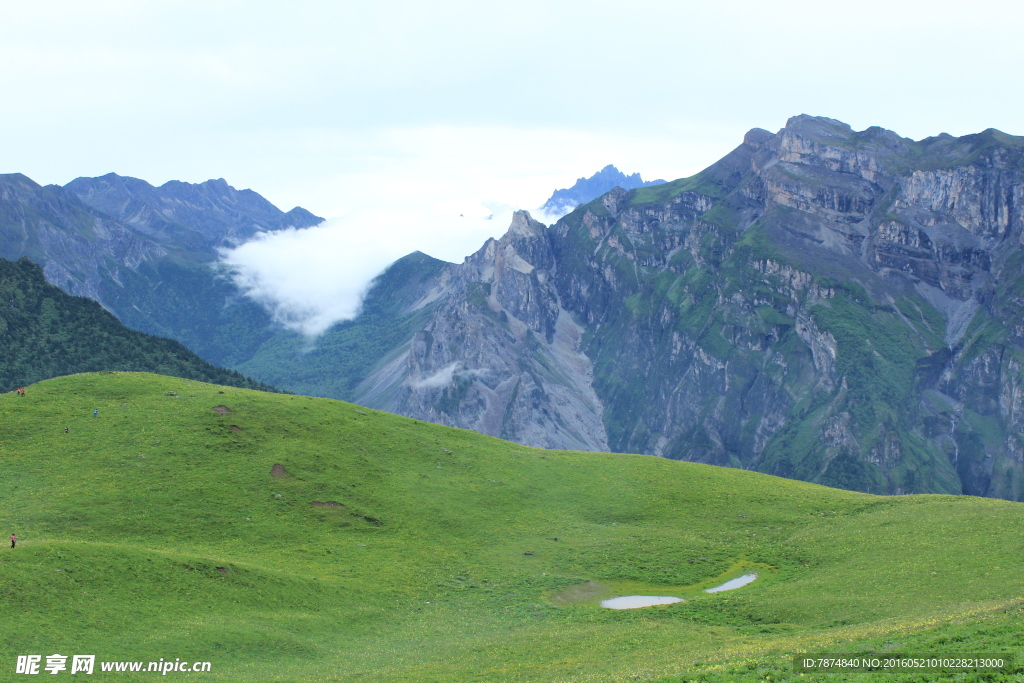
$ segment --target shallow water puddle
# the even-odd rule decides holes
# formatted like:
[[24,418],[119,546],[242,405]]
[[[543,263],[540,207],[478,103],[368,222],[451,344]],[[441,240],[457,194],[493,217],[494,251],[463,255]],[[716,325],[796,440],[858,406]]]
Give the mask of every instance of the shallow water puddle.
[[705,589],[704,593],[716,593],[736,589],[746,585],[752,582],[758,578],[758,574],[754,573],[750,573],[731,580],[713,588]]
[[681,598],[666,596],[653,596],[631,595],[604,600],[599,604],[603,607],[611,609],[629,609],[682,602]]
[[[629,595],[604,600],[599,603],[601,607],[612,609],[630,609],[684,602],[682,598],[667,596]],[[749,584],[758,578],[758,573],[748,573],[711,588],[705,589],[704,593],[717,593],[736,589]]]
[[[713,594],[737,589],[750,584],[760,578],[773,575],[778,569],[768,564],[751,562],[741,559],[717,576],[706,578],[698,583],[687,586],[661,586],[632,581],[617,581],[612,585],[606,585],[590,580],[563,588],[546,597],[552,604],[560,606],[587,604],[608,609],[630,609],[673,604],[701,598],[703,594]],[[661,595],[639,594],[647,591],[668,592],[675,595]],[[729,576],[736,577],[726,581]],[[709,585],[713,587],[702,588]]]

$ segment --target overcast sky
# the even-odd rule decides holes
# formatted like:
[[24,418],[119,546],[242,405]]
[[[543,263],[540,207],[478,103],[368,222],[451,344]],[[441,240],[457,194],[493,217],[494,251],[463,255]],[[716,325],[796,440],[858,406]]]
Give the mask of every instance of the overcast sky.
[[[778,130],[790,115],[805,113],[838,118],[859,129],[878,124],[908,137],[974,133],[989,127],[1024,135],[1024,111],[1019,76],[1023,11],[1017,3],[869,1],[646,2],[638,5],[595,0],[500,3],[295,0],[287,2],[94,0],[90,3],[0,0],[0,119],[3,172],[21,172],[44,184],[115,172],[159,184],[171,179],[199,182],[222,176],[237,188],[252,188],[286,210],[297,204],[332,220],[326,227],[234,255],[255,282],[275,284],[264,295],[297,307],[305,296],[318,311],[339,297],[349,299],[386,262],[416,248],[453,261],[475,249],[487,235],[505,232],[508,210],[538,207],[553,191],[612,162],[626,172],[671,179],[698,171],[732,149],[752,126]],[[309,254],[334,249],[335,260]]]

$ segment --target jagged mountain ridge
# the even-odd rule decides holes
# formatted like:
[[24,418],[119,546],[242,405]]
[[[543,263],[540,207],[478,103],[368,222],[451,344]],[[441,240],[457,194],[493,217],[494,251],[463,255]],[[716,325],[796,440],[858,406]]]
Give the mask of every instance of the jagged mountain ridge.
[[172,180],[156,188],[143,180],[110,173],[104,176],[92,178],[80,177],[63,186],[85,204],[145,234],[162,241],[171,240],[178,246],[216,247],[244,242],[258,232],[284,229],[288,227],[304,228],[319,224],[322,220],[299,206],[286,213],[250,189],[236,190],[222,178],[195,184]]
[[1024,440],[1021,427],[1021,212],[1024,140],[993,131],[957,138],[945,135],[914,142],[877,127],[858,132],[830,118],[799,116],[776,134],[754,129],[735,151],[696,176],[649,188],[613,191],[546,228],[520,213],[502,240],[492,240],[462,264],[445,266],[418,286],[428,291],[402,310],[427,322],[387,353],[348,398],[404,414],[545,446],[604,448],[735,466],[871,492],[951,492],[1021,499]]
[[432,289],[410,307],[414,310],[431,304],[429,322],[380,368],[355,389],[354,396],[367,404],[386,406],[390,412],[419,415],[430,421],[470,428],[512,440],[553,448],[608,450],[601,418],[601,403],[592,388],[591,363],[579,349],[583,330],[560,304],[554,284],[545,276],[555,265],[548,245],[545,226],[519,211],[504,238],[489,241],[461,265],[442,270]]
[[257,303],[244,297],[231,280],[216,269],[218,247],[251,237],[256,232],[287,227],[309,227],[323,220],[298,207],[285,214],[252,190],[236,190],[221,179],[195,184],[173,181],[156,188],[138,179],[109,174],[99,178],[79,178],[63,186],[41,186],[22,174],[0,175],[0,257],[10,260],[28,257],[43,267],[47,280],[73,295],[94,298],[132,329],[176,339],[215,364],[230,365],[250,357],[275,331],[269,314]]
[[613,165],[609,164],[589,178],[579,177],[571,188],[557,189],[541,208],[541,211],[550,216],[557,216],[566,213],[579,205],[587,203],[595,199],[617,187],[627,190],[656,185],[666,183],[663,179],[647,181],[642,180],[640,173],[636,172],[628,176],[620,171]]

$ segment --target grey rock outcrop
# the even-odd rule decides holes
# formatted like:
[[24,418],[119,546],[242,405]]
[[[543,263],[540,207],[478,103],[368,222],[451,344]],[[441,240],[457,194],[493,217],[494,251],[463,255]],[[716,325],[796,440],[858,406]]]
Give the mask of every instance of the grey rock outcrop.
[[354,400],[385,409],[448,425],[466,427],[512,440],[547,447],[607,450],[601,404],[593,390],[591,362],[579,351],[582,329],[561,305],[551,279],[554,262],[544,227],[525,212],[517,212],[506,235],[499,240],[492,239],[461,265],[448,267],[438,278],[435,287],[415,306],[434,305],[429,323],[414,335],[390,361],[367,378],[356,390]]
[[102,300],[104,286],[108,281],[119,282],[125,270],[134,271],[141,263],[158,259],[166,255],[167,250],[109,216],[94,214],[72,194],[57,186],[42,187],[22,174],[0,175],[0,257],[13,261],[27,256],[43,267],[48,281],[71,294]]

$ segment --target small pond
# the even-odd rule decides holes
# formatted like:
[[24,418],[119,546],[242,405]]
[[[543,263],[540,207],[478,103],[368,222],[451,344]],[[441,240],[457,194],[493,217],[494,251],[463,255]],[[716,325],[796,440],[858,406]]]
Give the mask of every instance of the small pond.
[[[599,603],[601,607],[612,609],[630,609],[684,602],[682,598],[670,596],[630,595],[603,600]],[[711,594],[737,589],[747,585],[759,578],[759,574],[751,572],[702,591]],[[604,587],[591,581],[581,586],[574,587],[574,591],[579,592],[585,588],[590,588],[585,594],[595,597]],[[697,593],[699,589],[682,589]],[[579,597],[574,598],[578,601],[584,598],[582,592]]]
[[670,604],[684,601],[680,598],[667,596],[651,596],[633,595],[631,596],[623,596],[605,600],[600,603],[602,607],[613,609],[630,609],[658,605]]
[[754,573],[750,573],[731,580],[713,588],[705,589],[704,593],[714,593],[736,589],[746,585],[752,582],[758,578],[758,574]]

